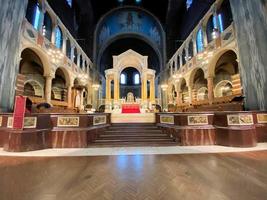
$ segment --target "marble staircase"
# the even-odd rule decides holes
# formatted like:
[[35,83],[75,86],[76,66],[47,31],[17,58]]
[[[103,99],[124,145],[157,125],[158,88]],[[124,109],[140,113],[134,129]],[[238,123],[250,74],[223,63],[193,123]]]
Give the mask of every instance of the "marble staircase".
[[176,145],[176,144],[172,138],[171,138],[166,134],[162,133],[162,131],[154,124],[148,123],[125,124],[114,124],[110,127],[104,132],[98,136],[98,138],[94,141],[92,145],[95,146],[162,146],[160,145],[166,146],[170,145],[171,146]]

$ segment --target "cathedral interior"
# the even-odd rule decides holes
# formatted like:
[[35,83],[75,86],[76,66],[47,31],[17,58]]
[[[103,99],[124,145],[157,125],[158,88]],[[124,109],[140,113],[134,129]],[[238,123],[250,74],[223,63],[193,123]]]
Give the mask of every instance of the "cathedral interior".
[[116,0],[2,0],[0,10],[0,94],[0,178],[0,200],[21,200],[98,199],[263,199],[267,197],[267,53],[267,0],[259,0]]

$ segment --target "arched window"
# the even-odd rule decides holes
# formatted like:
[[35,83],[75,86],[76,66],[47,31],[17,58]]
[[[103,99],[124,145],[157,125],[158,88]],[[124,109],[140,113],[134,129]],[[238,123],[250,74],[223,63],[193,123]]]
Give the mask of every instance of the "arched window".
[[27,10],[26,16],[27,20],[31,23],[36,30],[40,30],[39,29],[41,25],[41,9],[39,4],[37,0],[29,0]]
[[63,42],[62,32],[59,26],[57,26],[55,30],[56,36],[55,42],[55,46],[60,49],[61,49],[63,44],[62,40]]
[[72,7],[72,0],[66,0],[67,4],[71,7]]
[[49,14],[46,12],[44,16],[43,30],[42,31],[43,37],[44,35],[46,39],[47,38],[50,42],[51,41],[52,31],[52,20]]
[[80,56],[80,67],[82,70],[83,66],[83,58],[81,54]]
[[218,34],[217,23],[217,17],[213,15],[209,18],[209,19],[207,23],[206,31],[208,43],[209,43],[215,39],[216,39],[218,35],[216,34]]
[[190,8],[193,2],[193,0],[188,0],[186,1],[187,9],[189,9]]
[[219,29],[221,33],[224,31],[223,19],[222,14],[220,14],[218,15]]
[[193,58],[194,54],[193,47],[194,49],[193,42],[192,40],[191,40],[188,46],[188,60],[191,60]]
[[67,38],[66,43],[66,54],[69,59],[71,59],[71,43],[69,39],[70,38]]
[[121,74],[120,79],[120,83],[122,84],[126,84],[126,75],[125,74]]
[[233,20],[232,12],[230,4],[230,1],[228,0],[224,0],[222,4],[221,3],[221,7],[217,10],[218,16],[218,24],[219,22],[218,27],[219,31],[222,32],[226,29],[232,24]]
[[203,51],[204,47],[203,34],[202,29],[199,29],[198,33],[197,31],[197,52],[199,52]]
[[77,61],[78,59],[77,50],[78,49],[74,48],[73,60],[76,65],[78,64]]
[[183,49],[182,56],[182,64],[185,65],[186,63],[186,51],[187,50]]
[[140,75],[139,74],[135,74],[134,77],[134,84],[136,85],[140,84]]

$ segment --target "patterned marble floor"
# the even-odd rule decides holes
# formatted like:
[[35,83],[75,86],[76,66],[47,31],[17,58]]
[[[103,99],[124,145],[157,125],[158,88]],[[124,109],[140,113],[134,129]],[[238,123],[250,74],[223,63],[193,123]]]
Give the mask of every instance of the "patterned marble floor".
[[259,143],[256,147],[250,148],[239,148],[219,146],[213,145],[215,146],[190,146],[184,147],[186,146],[152,147],[112,147],[94,148],[78,149],[74,148],[70,149],[49,149],[29,152],[15,153],[2,151],[4,150],[0,148],[0,156],[12,156],[35,157],[43,157],[80,156],[98,156],[121,155],[155,155],[178,154],[195,154],[218,153],[242,152],[254,151],[258,151],[267,150],[267,143]]

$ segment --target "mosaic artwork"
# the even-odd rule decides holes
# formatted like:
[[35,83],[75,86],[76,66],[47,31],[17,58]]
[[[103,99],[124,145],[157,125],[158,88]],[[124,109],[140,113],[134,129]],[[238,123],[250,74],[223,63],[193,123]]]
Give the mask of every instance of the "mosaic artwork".
[[240,124],[243,125],[252,125],[253,123],[253,116],[251,115],[239,115]]
[[204,115],[196,115],[192,116],[188,116],[188,125],[208,125],[208,116]]
[[267,123],[267,114],[257,114],[257,119],[258,123]]
[[36,128],[37,121],[37,117],[25,117],[24,120],[24,128]]
[[252,125],[253,123],[253,116],[251,115],[244,114],[242,115],[227,115],[228,126],[229,125]]
[[93,125],[97,125],[106,124],[106,116],[104,115],[102,116],[94,116],[93,121]]
[[7,128],[12,128],[13,126],[13,117],[8,117],[7,126]]
[[58,127],[79,127],[79,117],[58,117],[57,124]]
[[167,124],[174,124],[174,116],[160,116],[160,123]]

